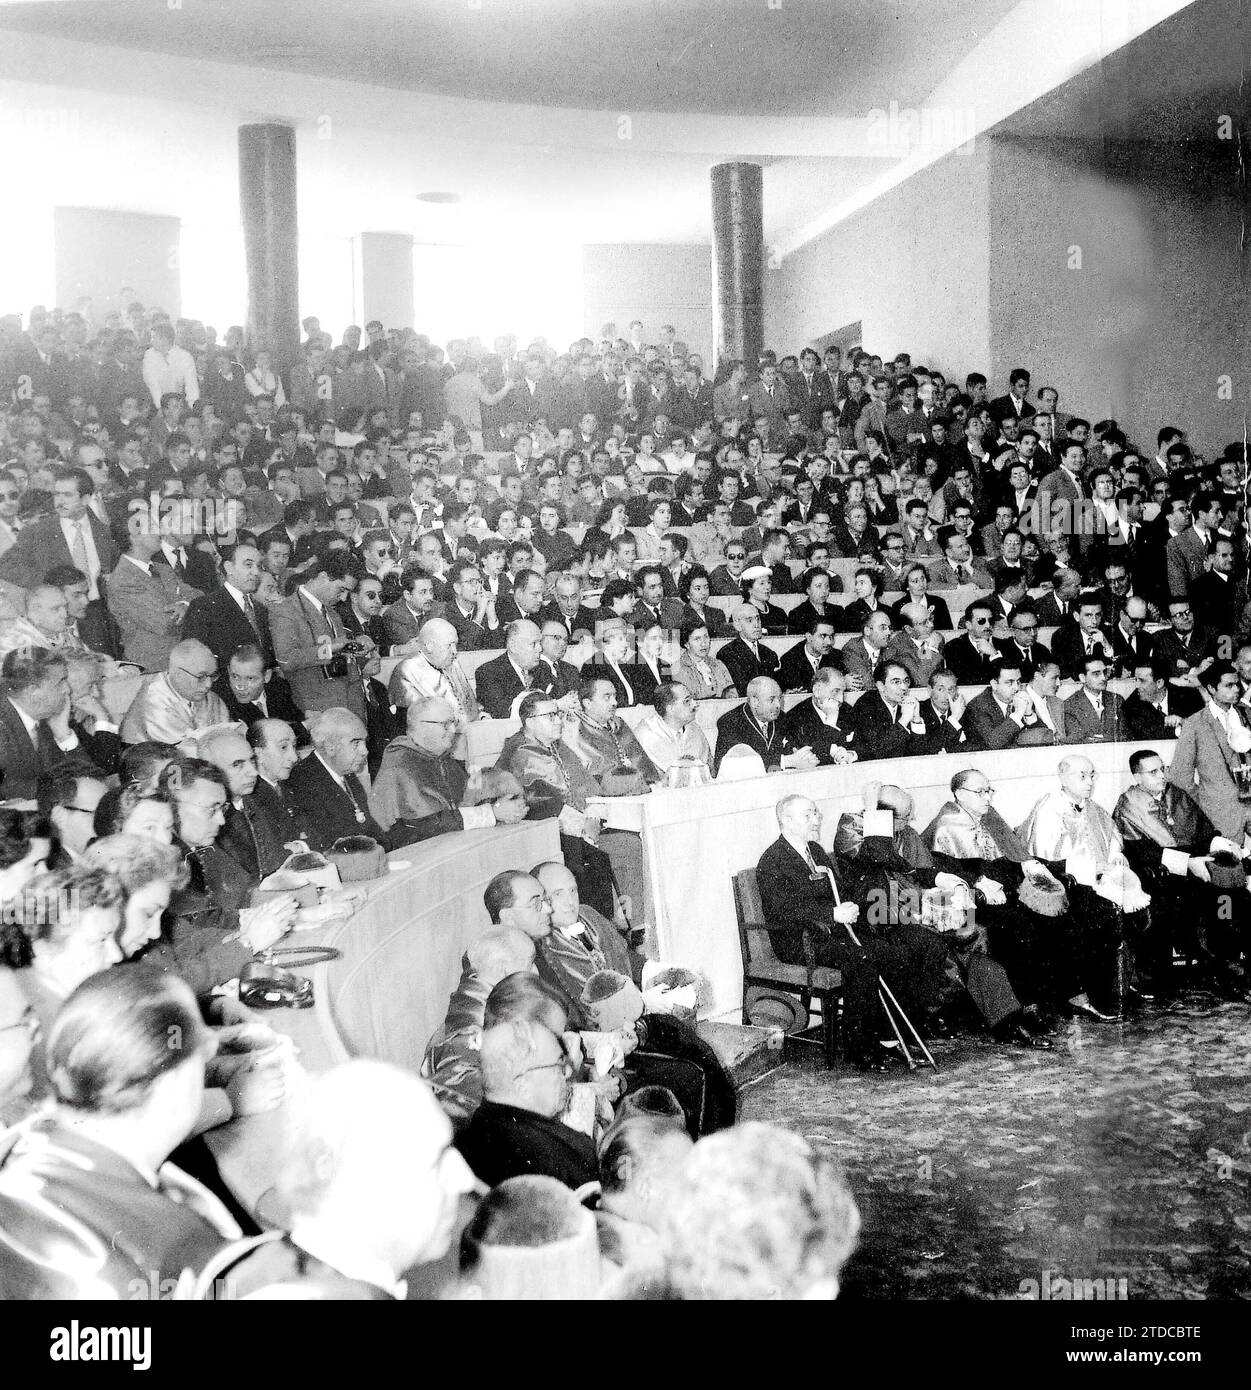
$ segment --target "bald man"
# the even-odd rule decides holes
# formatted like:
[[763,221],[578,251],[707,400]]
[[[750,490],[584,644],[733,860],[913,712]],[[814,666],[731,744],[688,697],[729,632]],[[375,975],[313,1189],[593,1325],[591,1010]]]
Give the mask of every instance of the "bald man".
[[38,647],[55,650],[70,647],[82,647],[81,640],[70,640],[68,606],[64,591],[55,585],[39,584],[27,592],[23,616],[4,623],[0,636],[0,659],[10,651],[25,647]]
[[724,758],[733,747],[744,746],[759,754],[767,772],[782,769],[810,769],[819,766],[819,760],[810,747],[792,748],[781,719],[782,695],[780,684],[768,677],[760,676],[748,682],[746,703],[723,715],[717,722],[717,736],[712,769],[715,778]]
[[232,1273],[232,1291],[238,1298],[264,1289],[271,1298],[383,1301],[406,1299],[408,1290],[401,1277],[412,1268],[437,1260],[447,1252],[455,1229],[459,1198],[474,1189],[473,1175],[452,1145],[452,1127],[427,1084],[404,1070],[382,1062],[357,1058],[316,1077],[294,1108],[277,1186],[290,1222],[288,1236],[262,1246]]
[[517,700],[528,691],[539,687],[537,670],[541,657],[541,630],[535,622],[523,618],[509,623],[506,630],[505,653],[480,667],[475,674],[478,701],[487,717],[499,719],[512,717]]
[[398,662],[391,674],[388,691],[391,704],[398,710],[409,706],[419,699],[436,697],[451,701],[456,707],[463,727],[476,721],[481,712],[472,684],[457,659],[459,646],[456,628],[443,618],[432,618],[422,626],[416,638],[418,652]]
[[368,754],[366,729],[363,721],[347,708],[333,707],[313,716],[312,738],[313,752],[293,770],[289,783],[290,795],[304,811],[304,828],[312,849],[327,851],[338,839],[367,835],[389,850],[389,835],[370,813],[368,794],[359,774],[366,768]]
[[212,688],[218,669],[215,657],[204,644],[196,640],[178,642],[171,651],[167,670],[145,677],[123,720],[120,732],[123,743],[130,744],[148,741],[177,745],[207,730],[232,723],[225,704]]
[[451,754],[460,732],[459,711],[450,701],[426,697],[411,705],[407,712],[407,733],[388,744],[369,796],[369,809],[396,848],[443,834],[519,823],[528,811],[519,783],[508,772],[469,770]]

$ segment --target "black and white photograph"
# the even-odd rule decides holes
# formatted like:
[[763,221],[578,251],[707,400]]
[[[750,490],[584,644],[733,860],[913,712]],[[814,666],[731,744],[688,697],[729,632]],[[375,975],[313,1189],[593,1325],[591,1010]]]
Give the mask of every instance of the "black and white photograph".
[[[0,0],[0,881],[0,1301],[42,1305],[0,1340],[41,1377],[72,1361],[180,1373],[232,1339],[286,1331],[305,1355],[345,1315],[293,1306],[326,1302],[504,1302],[836,1302],[835,1349],[858,1329],[894,1377],[931,1343],[893,1350],[904,1302],[958,1345],[997,1328],[1047,1376],[1080,1362],[1216,1365],[1224,1316],[1251,1299],[1251,574],[1247,457],[1251,330],[1251,4],[1229,0]],[[177,1318],[152,1304],[230,1303]]]

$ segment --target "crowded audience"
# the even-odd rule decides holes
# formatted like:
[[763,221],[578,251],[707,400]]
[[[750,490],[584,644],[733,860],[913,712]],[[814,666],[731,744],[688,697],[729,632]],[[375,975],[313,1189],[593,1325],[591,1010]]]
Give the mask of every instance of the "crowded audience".
[[[673,327],[613,326],[569,345],[430,338],[374,321],[334,337],[307,318],[297,361],[281,365],[243,336],[143,305],[130,293],[101,318],[42,308],[0,319],[0,1298],[122,1297],[155,1280],[162,1296],[401,1299],[438,1289],[444,1297],[834,1298],[861,1221],[844,1178],[797,1134],[738,1123],[734,1074],[698,1026],[704,983],[696,969],[646,958],[648,867],[638,834],[607,827],[603,803],[774,776],[777,835],[748,861],[776,964],[840,975],[842,1058],[865,1073],[898,1072],[907,1050],[887,1031],[888,997],[924,1040],[986,1033],[994,1046],[1050,1052],[1063,1018],[1108,1022],[1194,987],[1246,1000],[1251,836],[1251,654],[1245,445],[1208,459],[1179,422],[1135,443],[1115,419],[1085,420],[1020,367],[999,382],[854,347],[719,363],[713,380]],[[551,860],[494,874],[456,978],[434,983],[447,1012],[404,1069],[363,1057],[303,1079],[292,1049],[246,1007],[300,998],[301,978],[280,965],[303,933],[345,931],[389,872],[462,835],[488,846],[535,822],[552,822]],[[262,1237],[202,1143],[205,1130],[286,1108],[276,1167],[281,1230]],[[1053,749],[1029,813],[1009,822],[993,808],[994,776],[1016,749]],[[950,792],[928,824],[915,813],[918,757]],[[1092,749],[1122,743],[1116,797],[1101,805]],[[907,903],[884,930],[870,905]]]

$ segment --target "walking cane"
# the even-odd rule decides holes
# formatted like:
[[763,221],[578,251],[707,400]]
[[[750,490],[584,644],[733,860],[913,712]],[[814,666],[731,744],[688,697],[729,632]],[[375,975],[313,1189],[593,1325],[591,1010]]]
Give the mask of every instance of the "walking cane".
[[[920,1035],[884,978],[879,973],[879,999],[910,1071],[920,1064],[914,1060],[901,1032],[895,1014],[906,1025],[927,1064],[936,1071],[936,1062]],[[858,949],[864,949],[850,924],[845,924],[847,932]]]

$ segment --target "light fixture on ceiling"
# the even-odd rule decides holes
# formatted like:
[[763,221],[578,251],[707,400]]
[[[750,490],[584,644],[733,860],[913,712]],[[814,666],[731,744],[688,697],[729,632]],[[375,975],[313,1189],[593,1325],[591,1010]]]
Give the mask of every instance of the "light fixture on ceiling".
[[415,201],[436,205],[447,205],[456,204],[461,201],[461,194],[449,191],[429,191],[415,194]]

